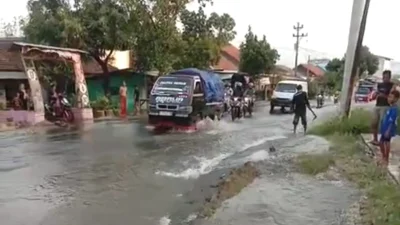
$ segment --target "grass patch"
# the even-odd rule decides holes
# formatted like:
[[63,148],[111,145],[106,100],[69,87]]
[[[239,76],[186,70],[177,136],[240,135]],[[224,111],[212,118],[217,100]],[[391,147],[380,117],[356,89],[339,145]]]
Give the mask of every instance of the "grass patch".
[[[296,161],[299,168],[305,173],[313,175],[326,171],[332,165],[338,168],[342,175],[350,181],[356,184],[359,188],[365,192],[367,199],[363,206],[362,214],[363,224],[380,225],[400,225],[400,190],[398,186],[389,179],[386,170],[377,166],[373,159],[367,157],[363,151],[364,146],[359,143],[355,135],[341,135],[335,134],[329,135],[328,131],[324,129],[323,135],[333,144],[328,153],[313,155],[300,155]],[[344,130],[346,129],[341,125],[333,127]],[[351,124],[357,124],[355,121]],[[323,130],[319,127],[319,131]]]
[[369,111],[362,109],[356,109],[351,112],[350,117],[346,118],[339,117],[335,117],[331,119],[324,123],[311,127],[308,133],[314,135],[325,136],[332,135],[336,133],[345,134],[351,134],[370,133],[371,129],[372,113]]
[[296,162],[298,166],[304,174],[305,173],[311,175],[315,175],[320,173],[325,172],[329,169],[330,166],[334,165],[335,162],[332,154],[328,153],[322,153],[318,154],[305,154],[301,155],[297,158]]

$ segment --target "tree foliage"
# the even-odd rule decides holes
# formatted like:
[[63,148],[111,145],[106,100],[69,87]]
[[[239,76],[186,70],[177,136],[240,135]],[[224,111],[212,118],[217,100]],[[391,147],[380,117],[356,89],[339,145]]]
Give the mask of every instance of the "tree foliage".
[[[87,51],[92,58],[99,64],[105,74],[108,74],[108,64],[114,51],[120,49],[126,49],[131,40],[129,33],[130,26],[126,9],[116,1],[110,0],[75,0],[73,6],[69,0],[29,0],[28,7],[29,16],[23,25],[23,31],[28,41],[41,44],[81,49]],[[105,84],[105,90],[109,87],[107,78]]]
[[21,35],[22,30],[21,29],[21,21],[24,19],[21,17],[13,17],[12,20],[8,21],[4,20],[0,20],[0,32],[1,36],[8,37],[20,37]]
[[220,58],[221,49],[235,38],[236,33],[234,29],[236,25],[234,19],[227,14],[218,15],[217,13],[212,13],[208,18],[201,6],[197,11],[196,11],[183,10],[180,16],[180,20],[183,26],[181,37],[181,45],[179,50],[181,55],[180,60],[175,66],[178,67],[193,67],[207,69],[212,65],[216,65]]
[[251,75],[256,75],[264,73],[267,73],[274,68],[274,66],[279,58],[280,57],[277,50],[273,49],[267,41],[265,34],[261,40],[255,35],[249,26],[248,32],[245,37],[245,41],[240,46],[240,52],[241,56],[240,63],[240,70],[247,73]]
[[[105,74],[109,73],[107,65],[112,59],[112,53],[116,50],[133,50],[133,57],[136,68],[141,71],[158,70],[161,75],[176,66],[181,66],[205,68],[218,62],[221,48],[234,38],[236,33],[234,32],[235,22],[228,14],[219,15],[213,12],[208,18],[202,9],[213,0],[176,0],[172,1],[158,0],[75,0],[72,4],[71,0],[29,0],[28,5],[29,16],[23,25],[23,30],[28,41],[35,43],[86,50],[89,54],[100,66]],[[201,4],[198,12],[189,12],[186,8],[187,4],[194,2]],[[177,22],[180,18],[183,25],[183,31],[178,30]],[[104,87],[108,89],[108,78]]]
[[[368,47],[363,45],[360,51],[360,61],[359,67],[360,69],[359,74],[362,75],[365,73],[369,74],[373,74],[378,70],[379,62],[377,57],[371,53]],[[342,73],[344,72],[344,69],[345,57],[341,58],[343,59],[336,58],[332,59],[327,65],[326,68],[328,71]]]
[[[345,57],[341,58],[342,59],[336,58],[332,59],[327,65],[326,68],[327,72],[324,78],[326,86],[331,89],[340,90],[343,80]],[[360,53],[359,76],[366,74],[374,74],[378,70],[379,62],[376,56],[372,54],[367,46],[362,46]]]

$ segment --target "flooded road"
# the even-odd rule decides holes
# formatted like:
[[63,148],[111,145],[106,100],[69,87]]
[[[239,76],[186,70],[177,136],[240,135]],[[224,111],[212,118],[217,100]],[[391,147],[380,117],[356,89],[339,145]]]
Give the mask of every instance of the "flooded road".
[[[287,217],[286,214],[301,208],[315,221],[321,220],[313,210],[318,208],[327,212],[323,221],[332,221],[328,213],[347,206],[353,190],[345,185],[338,188],[336,184],[322,184],[316,181],[312,182],[299,175],[291,175],[285,168],[285,159],[292,155],[312,149],[327,149],[327,143],[322,139],[298,134],[294,136],[291,132],[292,115],[268,115],[268,108],[261,105],[253,117],[233,122],[221,121],[207,125],[210,129],[190,134],[173,134],[154,136],[146,130],[144,124],[117,122],[108,122],[96,123],[82,130],[72,130],[52,129],[31,134],[24,131],[0,134],[0,216],[4,225],[92,225],[128,224],[143,225],[169,224],[184,224],[196,217],[192,209],[193,201],[188,203],[188,198],[200,199],[205,195],[195,190],[203,184],[206,186],[221,175],[218,171],[239,165],[247,161],[260,162],[260,168],[263,173],[262,177],[236,197],[249,201],[234,199],[226,203],[224,212],[217,211],[217,219],[225,224],[244,224],[238,221],[230,222],[234,215],[243,215],[241,219],[258,218],[251,215],[263,212],[271,218],[276,222],[269,222],[260,217],[260,222],[251,224],[293,224],[299,217]],[[320,118],[328,117],[337,109],[333,106],[327,106],[316,111]],[[317,203],[318,199],[311,200],[301,193],[319,193],[324,203]],[[278,150],[276,154],[270,154],[267,149],[274,145]],[[265,192],[267,199],[255,197],[258,192]],[[305,204],[314,204],[308,209],[304,209]],[[254,204],[260,205],[253,211]],[[314,224],[333,224],[324,222]]]

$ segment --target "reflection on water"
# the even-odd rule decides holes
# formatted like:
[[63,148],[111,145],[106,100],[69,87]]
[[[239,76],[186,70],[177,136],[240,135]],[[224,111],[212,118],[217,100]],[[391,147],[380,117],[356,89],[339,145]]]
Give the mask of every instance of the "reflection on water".
[[[0,134],[0,180],[5,181],[0,183],[0,217],[3,223],[9,225],[29,224],[34,225],[91,225],[127,224],[150,225],[160,224],[160,217],[164,223],[169,221],[165,216],[175,211],[182,211],[188,206],[181,194],[190,192],[198,184],[196,179],[181,179],[185,178],[196,178],[211,171],[240,164],[247,160],[256,161],[277,161],[267,151],[270,144],[277,147],[277,155],[291,154],[295,145],[307,146],[310,141],[305,137],[288,139],[291,127],[285,123],[290,120],[290,116],[274,117],[269,118],[256,112],[254,118],[232,122],[228,121],[212,122],[208,121],[203,131],[191,134],[171,134],[155,136],[148,132],[142,124],[119,122],[96,123],[86,127],[67,129],[60,128],[36,131],[27,135],[22,132]],[[278,179],[269,188],[277,192],[280,186],[290,185]],[[184,218],[193,219],[195,216],[191,210]],[[204,200],[204,193],[198,191],[199,198]],[[203,182],[205,186],[209,186],[207,182]],[[19,215],[24,211],[24,217]]]

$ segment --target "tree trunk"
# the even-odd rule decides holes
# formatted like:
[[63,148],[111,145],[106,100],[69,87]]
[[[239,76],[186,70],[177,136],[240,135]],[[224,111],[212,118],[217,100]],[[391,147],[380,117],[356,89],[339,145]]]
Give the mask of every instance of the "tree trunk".
[[110,94],[110,76],[108,67],[106,62],[102,62],[100,65],[102,69],[104,78],[103,82],[103,87],[105,95],[106,96],[108,97]]
[[103,74],[104,83],[103,84],[103,88],[105,96],[109,96],[109,91],[110,93],[109,87],[110,81],[110,77],[108,65],[108,59],[109,57],[106,58],[106,60],[102,60],[99,56],[95,54],[91,54],[92,56],[99,65],[101,67]]

